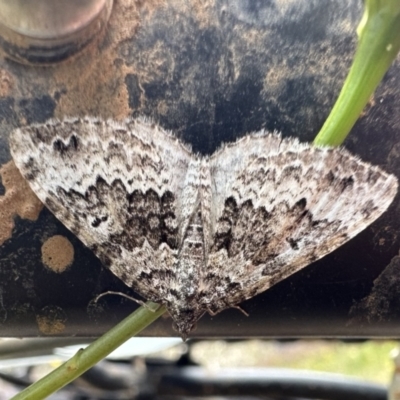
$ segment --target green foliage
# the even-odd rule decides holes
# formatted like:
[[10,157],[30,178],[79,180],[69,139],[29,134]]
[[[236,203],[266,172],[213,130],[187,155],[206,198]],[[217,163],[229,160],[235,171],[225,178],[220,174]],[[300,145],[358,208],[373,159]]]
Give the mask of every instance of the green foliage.
[[366,0],[364,14],[357,30],[359,41],[352,65],[338,98],[331,112],[314,141],[316,145],[327,145],[336,146],[341,144],[347,136],[381,80],[400,50],[400,0]]

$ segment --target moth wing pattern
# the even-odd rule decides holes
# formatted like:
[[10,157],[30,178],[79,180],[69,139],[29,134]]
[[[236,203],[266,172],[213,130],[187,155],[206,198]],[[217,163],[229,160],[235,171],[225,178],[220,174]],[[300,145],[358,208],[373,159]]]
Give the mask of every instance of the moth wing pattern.
[[[252,297],[334,250],[363,230],[386,210],[397,192],[397,179],[381,169],[363,162],[343,148],[319,148],[301,143],[296,139],[284,139],[276,133],[270,134],[262,131],[243,138],[235,143],[227,145],[210,157],[212,204],[212,234],[214,238],[208,258],[204,287],[210,288],[209,311],[216,313]],[[217,287],[212,288],[209,281],[217,281]],[[218,277],[213,273],[218,270]]]
[[42,125],[32,125],[14,130],[10,138],[11,152],[18,167],[40,199],[60,221],[82,240],[85,245],[94,251],[103,263],[126,284],[133,287],[148,299],[159,301],[164,297],[168,286],[173,285],[174,276],[171,270],[177,255],[179,228],[186,218],[182,213],[184,201],[189,210],[192,199],[183,193],[187,184],[185,180],[189,166],[195,161],[190,151],[171,135],[146,119],[119,121],[105,120],[87,117],[82,119],[51,120]]
[[82,240],[114,274],[148,300],[165,304],[183,338],[193,329],[198,319],[207,311],[214,314],[252,297],[334,250],[364,229],[385,211],[397,193],[397,179],[379,168],[363,162],[343,148],[319,148],[300,143],[297,139],[284,139],[279,134],[262,131],[248,135],[234,143],[226,145],[209,157],[196,156],[174,136],[146,119],[114,121],[86,117],[82,119],[51,120],[43,124],[16,129],[10,136],[10,147],[15,163],[34,191],[60,221]]

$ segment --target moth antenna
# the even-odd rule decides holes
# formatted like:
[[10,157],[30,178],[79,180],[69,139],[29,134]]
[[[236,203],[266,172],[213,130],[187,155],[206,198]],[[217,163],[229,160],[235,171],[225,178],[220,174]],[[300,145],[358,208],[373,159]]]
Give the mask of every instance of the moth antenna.
[[131,296],[125,294],[121,292],[109,291],[108,291],[99,295],[94,299],[94,303],[97,303],[99,299],[107,295],[118,295],[122,297],[124,297],[140,305],[153,312],[155,312],[155,310],[150,307],[145,303],[147,302],[142,301]]

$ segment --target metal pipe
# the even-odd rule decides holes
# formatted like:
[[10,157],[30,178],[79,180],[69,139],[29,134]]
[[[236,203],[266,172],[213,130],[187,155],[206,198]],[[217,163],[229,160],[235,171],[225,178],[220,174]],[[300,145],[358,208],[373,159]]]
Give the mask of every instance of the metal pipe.
[[8,56],[18,61],[26,63],[50,63],[63,60],[81,49],[98,35],[108,19],[112,8],[112,0],[0,0],[0,43]]

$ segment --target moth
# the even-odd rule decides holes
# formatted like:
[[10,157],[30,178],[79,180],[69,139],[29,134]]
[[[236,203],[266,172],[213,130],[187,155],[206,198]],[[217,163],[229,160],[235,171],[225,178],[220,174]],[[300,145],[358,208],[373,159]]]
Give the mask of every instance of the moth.
[[304,267],[331,252],[356,235],[380,216],[389,206],[397,192],[397,179],[380,168],[364,162],[343,148],[319,148],[264,131],[249,134],[234,143],[224,145],[210,157],[195,154],[171,133],[144,118],[117,121],[86,117],[60,120],[53,119],[43,124],[32,125],[13,130],[10,139],[10,147],[15,163],[41,201],[68,228],[122,281],[146,299],[165,305],[174,321],[174,327],[185,339],[204,313],[216,314],[260,293]]

